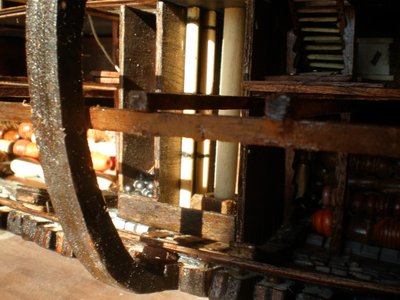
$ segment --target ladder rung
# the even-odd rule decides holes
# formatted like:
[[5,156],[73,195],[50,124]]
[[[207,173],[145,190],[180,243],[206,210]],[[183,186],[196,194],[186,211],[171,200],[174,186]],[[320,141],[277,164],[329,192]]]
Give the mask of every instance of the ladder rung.
[[336,4],[336,1],[332,0],[292,0],[295,2],[335,2]]
[[307,58],[311,60],[317,60],[334,61],[343,61],[343,57],[342,55],[328,54],[311,54],[307,55]]
[[303,18],[299,18],[299,22],[319,22],[323,23],[328,22],[337,22],[338,20],[338,18],[336,17],[301,17]]
[[307,45],[305,46],[305,50],[310,51],[340,51],[343,49],[342,45],[338,44],[333,45],[327,44],[325,45]]
[[318,13],[338,13],[338,9],[335,7],[301,7],[303,8],[298,8],[297,11],[299,13],[311,13],[309,14]]
[[310,42],[310,41],[315,42],[341,42],[341,36],[305,36],[303,39],[303,41]]
[[310,67],[323,68],[332,69],[336,69],[340,70],[344,69],[344,64],[336,63],[318,62],[313,62],[309,64]]
[[335,28],[317,27],[304,27],[300,29],[302,30],[300,31],[307,32],[311,32],[328,33],[340,33],[340,29],[339,28]]
[[310,0],[302,0],[304,1],[299,0],[297,1],[295,0],[293,1],[299,3],[299,5],[310,6],[336,6],[337,4],[337,2],[333,0]]

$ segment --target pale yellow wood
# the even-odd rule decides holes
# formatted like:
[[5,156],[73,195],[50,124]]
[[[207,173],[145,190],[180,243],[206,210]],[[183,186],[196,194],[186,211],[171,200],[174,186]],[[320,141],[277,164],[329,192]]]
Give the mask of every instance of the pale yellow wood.
[[320,60],[337,61],[343,61],[343,57],[342,55],[324,54],[311,54],[307,55],[307,58],[311,60]]
[[312,32],[329,33],[340,33],[340,29],[339,28],[335,28],[319,27],[305,27],[300,29],[302,30],[300,31],[307,32]]
[[304,7],[302,8],[298,8],[297,11],[299,13],[337,13],[338,11],[339,10],[335,7]]
[[[192,94],[197,93],[198,77],[198,66],[199,44],[199,35],[200,9],[197,7],[191,7],[187,9],[186,41],[185,42],[185,61],[184,84],[184,93],[190,93]],[[182,138],[181,153],[182,151],[181,164],[181,182],[179,203],[181,207],[190,207],[190,200],[192,195],[193,187],[194,152],[194,146],[195,144],[193,139],[186,138]],[[192,110],[185,110],[184,114],[193,114],[196,112]]]
[[[244,32],[245,11],[241,8],[226,8],[224,12],[224,24],[221,67],[220,86],[220,95],[241,95],[241,86],[243,58]],[[217,141],[216,157],[215,186],[214,194],[217,199],[231,199],[235,196],[237,173],[238,151],[238,144],[234,143],[221,142]],[[241,113],[236,110],[219,111],[219,115],[232,116],[237,116]]]
[[317,62],[314,62],[310,63],[310,66],[313,67],[323,68],[336,69],[340,70],[344,68],[344,64],[337,63],[333,63]]
[[332,45],[326,44],[328,45],[307,45],[305,46],[305,50],[314,51],[339,51],[343,48],[341,44]]
[[340,36],[306,36],[302,39],[307,42],[307,41],[322,42],[330,42],[334,43],[337,42],[341,42],[342,40]]
[[336,17],[305,17],[303,18],[299,18],[299,22],[337,22],[338,20],[338,18]]
[[[216,33],[216,24],[217,16],[215,11],[206,11],[204,17],[204,28],[202,31],[202,46],[201,53],[200,76],[200,88],[199,90],[201,94],[212,95],[214,88],[215,53]],[[207,193],[209,177],[210,161],[210,151],[211,144],[210,140],[206,140],[197,143],[196,150],[196,159],[195,192],[200,194]],[[213,111],[202,111],[199,113],[207,114],[211,114]]]

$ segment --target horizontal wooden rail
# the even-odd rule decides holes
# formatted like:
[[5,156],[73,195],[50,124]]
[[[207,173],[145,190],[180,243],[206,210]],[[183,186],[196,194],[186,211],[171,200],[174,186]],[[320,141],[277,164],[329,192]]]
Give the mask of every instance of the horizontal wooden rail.
[[[28,84],[26,81],[22,81],[20,77],[15,81],[7,80],[3,80],[0,76],[0,98],[8,98],[6,97],[15,98],[29,98],[30,96],[28,88]],[[119,87],[115,84],[109,84],[90,82],[84,82],[83,85],[84,97],[88,97],[103,98],[114,98],[114,93]]]
[[[327,122],[301,121],[274,121],[263,118],[217,116],[199,115],[188,115],[169,113],[147,113],[101,107],[91,107],[88,111],[88,126],[96,129],[118,131],[136,135],[173,136],[189,137],[197,140],[212,139],[258,145],[265,145],[281,147],[295,147],[299,149],[304,149],[318,151],[328,151],[396,157],[400,157],[400,128],[396,127]],[[1,102],[0,109],[0,120],[19,121],[30,120],[30,106],[22,103]]]
[[265,100],[266,99],[253,97],[227,96],[201,95],[193,94],[194,95],[186,94],[176,94],[154,93],[146,93],[142,91],[132,91],[128,93],[127,108],[138,111],[150,112],[158,110],[182,110],[186,109],[197,110],[210,110],[233,109],[259,109],[264,110]]
[[120,131],[130,134],[141,135],[172,136],[190,137],[196,140],[219,140],[257,145],[265,145],[281,147],[290,147],[318,151],[328,151],[400,157],[400,128],[369,125],[344,124],[328,122],[294,121],[274,121],[262,118],[250,118],[198,115],[188,115],[168,113],[147,113],[98,107],[91,107],[90,112],[90,126],[97,129]]
[[372,101],[379,100],[400,100],[400,89],[394,88],[386,88],[371,86],[365,84],[361,85],[354,83],[339,82],[331,83],[326,82],[317,84],[315,83],[288,81],[243,81],[242,86],[246,91],[255,92],[297,94],[327,95],[331,96],[333,100],[337,97],[348,98],[355,100],[368,100]]

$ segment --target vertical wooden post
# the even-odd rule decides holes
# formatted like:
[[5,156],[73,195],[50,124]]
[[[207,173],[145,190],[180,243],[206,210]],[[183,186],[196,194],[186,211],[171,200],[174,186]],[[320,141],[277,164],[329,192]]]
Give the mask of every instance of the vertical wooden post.
[[[199,28],[200,16],[200,9],[197,7],[188,7],[187,12],[186,39],[185,44],[185,59],[184,82],[184,93],[190,93],[192,94],[197,93],[198,77]],[[194,144],[194,140],[189,138],[182,138],[182,143],[181,150],[182,154],[181,161],[181,179],[180,198],[179,202],[181,207],[190,207],[190,201],[193,189]],[[184,110],[184,114],[193,114],[196,112],[192,110]]]
[[[115,65],[119,65],[119,24],[118,20],[113,20],[112,23],[112,59]],[[116,91],[114,93],[114,106],[118,108],[120,104],[119,93],[120,92]]]
[[[156,83],[155,70],[155,33],[156,21],[154,15],[150,13],[140,12],[132,9],[125,6],[121,6],[120,22],[119,59],[121,83],[121,88],[119,92],[119,108],[125,108],[128,98],[128,90],[137,90],[154,91]],[[119,179],[119,189],[122,190],[124,185],[128,185],[132,183],[139,174],[145,174],[154,166],[154,156],[152,150],[154,146],[154,139],[150,137],[138,137],[126,134],[120,134],[118,145],[119,149],[118,153]]]
[[[200,86],[199,90],[201,94],[209,95],[213,93],[214,87],[215,56],[216,30],[216,11],[207,11],[204,15],[204,19],[202,23],[203,28],[202,31],[202,40],[200,74]],[[210,140],[203,140],[205,141],[198,142],[196,148],[196,162],[195,193],[203,194],[208,192],[208,188],[210,160],[210,151],[211,144]],[[213,111],[200,111],[204,114],[211,114]]]
[[[185,31],[185,25],[186,9],[166,2],[159,1],[157,5],[156,60],[156,73],[157,83],[156,90],[160,92],[169,93],[183,93],[184,65],[184,49]],[[178,137],[155,137],[155,175],[158,185],[157,190],[159,194],[159,201],[175,205],[179,205],[179,201],[181,148],[181,139]]]
[[293,167],[294,160],[295,154],[295,150],[291,147],[285,149],[285,181],[284,188],[285,186],[284,195],[284,225],[290,225],[290,220],[292,216],[294,208],[294,179],[295,173]]
[[[241,95],[241,87],[243,59],[244,32],[245,10],[242,8],[226,8],[224,12],[224,25],[223,34],[222,57],[221,67],[220,90],[220,95]],[[218,141],[217,146],[215,178],[215,188],[214,193],[216,198],[221,199],[228,199],[234,197],[235,193],[237,172],[238,150],[238,144]],[[227,110],[218,112],[220,115],[231,116],[236,116],[241,113],[237,110]]]

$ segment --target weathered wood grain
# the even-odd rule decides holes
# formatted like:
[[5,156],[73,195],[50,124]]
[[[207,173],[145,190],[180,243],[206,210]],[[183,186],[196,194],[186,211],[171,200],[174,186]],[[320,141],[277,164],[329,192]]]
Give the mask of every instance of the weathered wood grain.
[[[207,139],[240,142],[247,144],[287,147],[317,151],[332,151],[398,157],[400,156],[400,129],[396,127],[352,124],[344,124],[332,122],[292,121],[285,122],[275,121],[259,118],[250,118],[197,115],[185,115],[166,113],[154,113],[150,114],[131,111],[93,107],[90,111],[90,121],[92,127],[102,130],[108,130],[123,131],[127,133],[142,135],[180,136],[189,137],[199,140]],[[109,120],[119,120],[111,124]]]
[[[120,19],[120,32],[119,43],[120,54],[119,58],[121,85],[119,97],[120,101],[118,108],[126,108],[129,97],[128,95],[130,90],[137,90],[154,91],[156,82],[155,71],[155,34],[156,20],[153,14],[138,11],[122,5]],[[154,163],[154,138],[150,137],[134,136],[123,133],[119,137],[119,147],[117,161],[120,174],[119,178],[120,190],[122,190],[124,185],[131,184],[141,174],[146,174],[152,167]]]
[[226,242],[232,241],[234,237],[234,217],[217,213],[178,207],[163,203],[157,202],[141,196],[133,195],[120,194],[119,199],[119,213],[122,218],[132,221],[141,223],[152,226],[186,234],[194,235],[208,239]]
[[[157,8],[156,67],[157,91],[165,93],[183,93],[184,65],[184,43],[186,31],[186,9],[170,3],[159,1]],[[180,173],[181,155],[181,137],[161,137],[155,139],[155,172],[158,184],[159,201],[177,205],[179,201]]]
[[255,92],[278,93],[288,93],[309,94],[330,95],[334,99],[339,96],[346,97],[353,99],[377,101],[382,100],[400,100],[400,89],[390,88],[369,87],[366,85],[359,87],[357,84],[340,82],[332,83],[325,82],[316,84],[316,83],[285,81],[244,81],[241,86],[246,90]]

